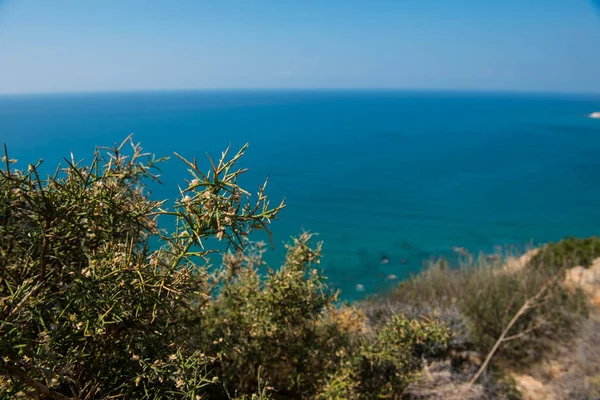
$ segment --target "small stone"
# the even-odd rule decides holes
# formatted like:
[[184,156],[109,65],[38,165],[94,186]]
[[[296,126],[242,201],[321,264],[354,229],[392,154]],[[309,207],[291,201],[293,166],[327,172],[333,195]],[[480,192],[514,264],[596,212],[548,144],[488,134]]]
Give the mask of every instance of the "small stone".
[[543,383],[528,375],[515,375],[514,378],[518,389],[521,393],[523,397],[523,400],[542,400],[553,399],[555,398],[550,392],[544,385]]

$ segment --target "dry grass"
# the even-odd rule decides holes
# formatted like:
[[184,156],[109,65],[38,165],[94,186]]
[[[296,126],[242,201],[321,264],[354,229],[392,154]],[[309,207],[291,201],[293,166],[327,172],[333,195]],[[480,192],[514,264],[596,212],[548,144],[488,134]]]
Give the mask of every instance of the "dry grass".
[[[579,387],[586,387],[588,394],[600,381],[597,366],[587,355],[598,358],[590,348],[598,349],[597,326],[584,318],[589,311],[584,294],[580,288],[563,288],[561,272],[564,266],[542,264],[556,260],[562,262],[575,259],[585,252],[578,251],[571,257],[560,256],[552,259],[549,251],[533,250],[518,258],[514,252],[503,252],[493,256],[463,257],[459,268],[451,269],[443,259],[431,263],[417,276],[401,284],[389,296],[367,300],[360,305],[372,325],[376,326],[385,322],[390,314],[403,313],[413,318],[434,316],[451,327],[454,334],[446,358],[426,360],[436,372],[424,376],[430,378],[412,386],[411,395],[415,398],[448,398],[447,391],[454,391],[463,397],[516,399],[520,396],[511,377],[501,372],[506,370],[528,371],[548,357],[560,358],[573,353],[573,345],[587,350],[578,352],[578,379],[566,378],[559,385],[572,387],[561,391],[575,397]],[[514,325],[505,333],[497,352],[491,359],[491,369],[480,377],[478,383],[469,388],[465,385],[474,375],[484,358],[501,336],[516,314]],[[586,240],[586,249],[592,248]],[[554,248],[564,249],[563,245]]]

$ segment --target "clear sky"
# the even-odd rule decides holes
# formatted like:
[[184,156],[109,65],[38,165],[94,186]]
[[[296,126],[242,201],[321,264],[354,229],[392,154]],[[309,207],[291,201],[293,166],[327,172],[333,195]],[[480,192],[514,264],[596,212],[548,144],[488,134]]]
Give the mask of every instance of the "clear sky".
[[0,93],[143,90],[151,89],[252,88],[380,88],[591,92],[600,93],[600,1],[568,0],[226,0],[211,1],[190,0],[0,0]]

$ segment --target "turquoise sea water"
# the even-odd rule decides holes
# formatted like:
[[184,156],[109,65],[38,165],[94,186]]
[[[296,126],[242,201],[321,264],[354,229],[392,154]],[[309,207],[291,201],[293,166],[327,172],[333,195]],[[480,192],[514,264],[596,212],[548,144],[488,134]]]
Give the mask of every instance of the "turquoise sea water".
[[[251,145],[242,164],[252,169],[243,183],[254,188],[263,177],[270,176],[268,193],[276,200],[286,197],[288,206],[274,224],[275,248],[266,258],[274,266],[283,254],[282,241],[304,229],[319,233],[319,238],[325,242],[322,266],[332,286],[341,288],[348,299],[390,286],[385,277],[393,273],[402,279],[417,271],[423,261],[433,256],[452,256],[452,246],[462,246],[473,252],[492,251],[497,245],[521,245],[559,239],[565,235],[585,236],[600,233],[600,120],[588,119],[587,114],[600,110],[600,96],[412,92],[328,91],[208,91],[18,96],[0,96],[0,142],[7,142],[11,155],[25,164],[44,157],[49,168],[72,150],[77,158],[90,158],[95,145],[112,145],[131,133],[149,151],[168,156],[174,151],[189,157],[209,152],[217,156],[230,142],[235,149],[247,142]],[[163,169],[163,186],[154,188],[154,195],[174,199],[185,176],[185,168],[173,159]],[[356,284],[364,285],[366,292],[356,292]],[[379,263],[383,255],[389,259],[389,264]]]

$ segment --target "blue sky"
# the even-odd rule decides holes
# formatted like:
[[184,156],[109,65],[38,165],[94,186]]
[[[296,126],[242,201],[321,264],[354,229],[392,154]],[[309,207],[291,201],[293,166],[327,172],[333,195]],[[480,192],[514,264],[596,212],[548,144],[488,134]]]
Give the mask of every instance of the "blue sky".
[[0,0],[0,93],[142,90],[154,89],[249,88],[374,88],[588,92],[600,93],[600,2],[580,0],[281,0],[160,1],[151,0]]

